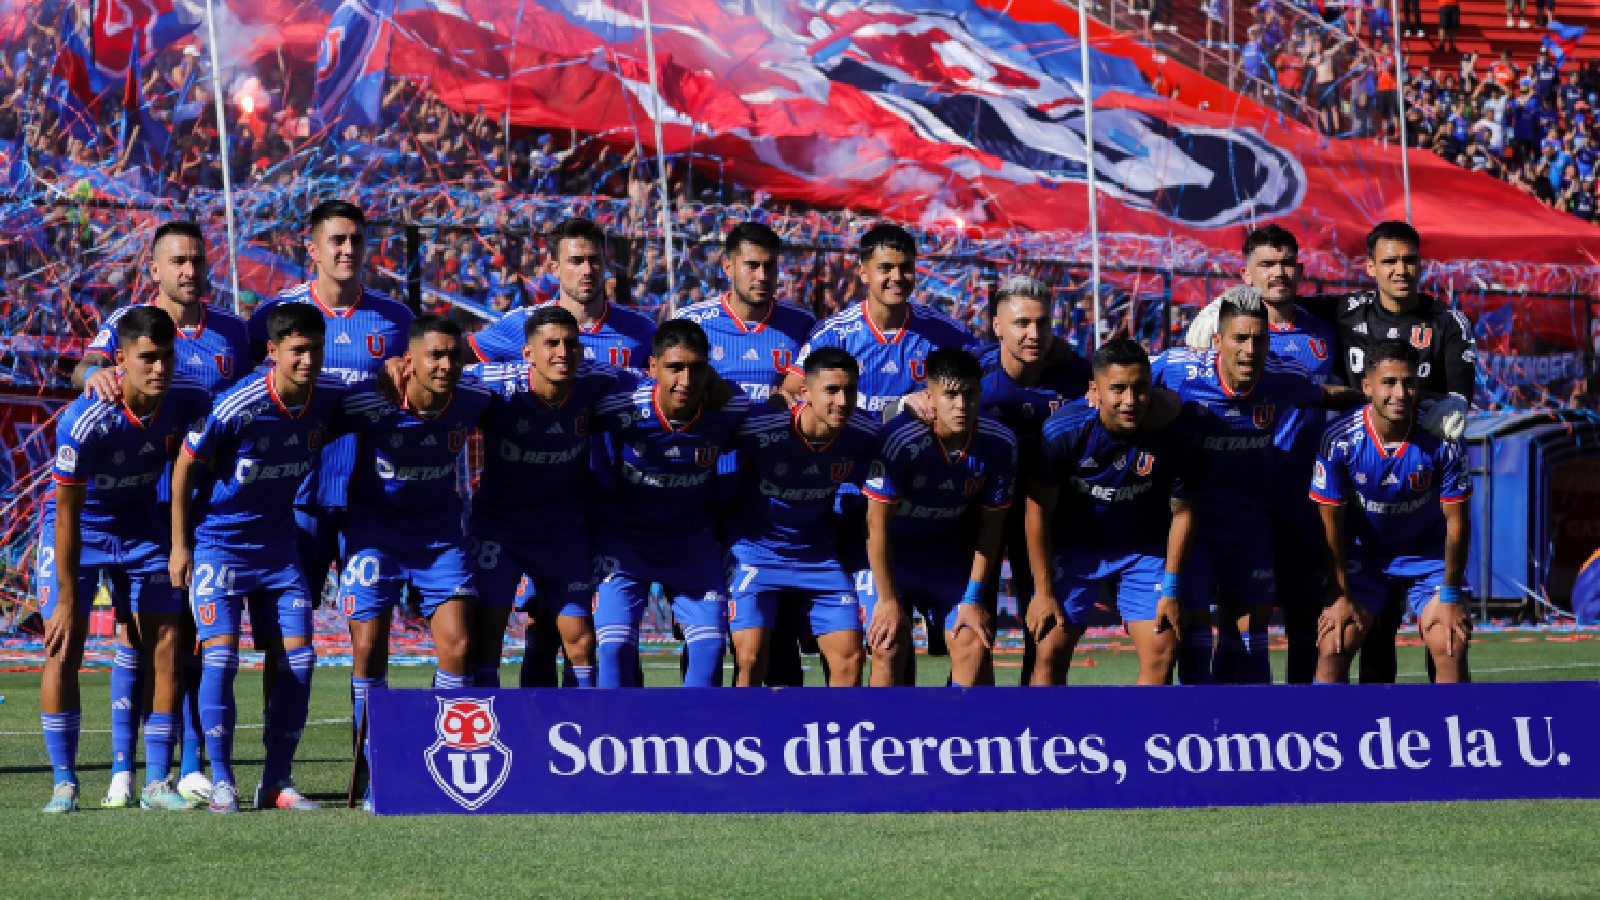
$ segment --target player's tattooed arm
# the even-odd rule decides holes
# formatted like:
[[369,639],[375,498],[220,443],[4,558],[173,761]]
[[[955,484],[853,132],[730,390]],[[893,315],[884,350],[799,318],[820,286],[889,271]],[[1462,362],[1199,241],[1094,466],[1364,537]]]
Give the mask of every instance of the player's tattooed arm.
[[1318,623],[1318,644],[1331,635],[1334,653],[1344,653],[1348,639],[1364,632],[1364,621],[1350,596],[1348,584],[1345,539],[1345,504],[1320,503],[1318,507],[1323,527],[1323,543],[1328,575],[1328,598]]
[[792,408],[799,402],[804,384],[804,377],[800,372],[791,369],[785,373],[784,381],[771,393],[771,402]]
[[1033,479],[1029,482],[1024,515],[1024,524],[1030,569],[1032,573],[1034,589],[1026,615],[1025,627],[1035,641],[1041,640],[1054,629],[1062,627],[1065,621],[1062,606],[1055,594],[1052,568],[1053,544],[1052,522],[1059,497],[1059,488]]
[[48,656],[68,656],[77,646],[77,636],[84,626],[79,620],[77,590],[79,565],[81,557],[81,516],[87,493],[87,485],[82,483],[58,482],[56,486],[54,544],[57,587],[56,608],[45,628],[45,648]]
[[891,522],[896,513],[898,504],[893,502],[872,501],[867,506],[867,556],[877,597],[872,619],[868,626],[866,641],[869,650],[893,651],[909,632],[909,619],[900,601],[892,572],[893,557],[889,534]]
[[1169,529],[1163,584],[1156,611],[1155,632],[1162,633],[1169,629],[1181,640],[1181,601],[1176,588],[1176,580],[1186,562],[1193,539],[1193,525],[1192,506],[1186,499],[1174,498],[1171,502],[1172,519]]

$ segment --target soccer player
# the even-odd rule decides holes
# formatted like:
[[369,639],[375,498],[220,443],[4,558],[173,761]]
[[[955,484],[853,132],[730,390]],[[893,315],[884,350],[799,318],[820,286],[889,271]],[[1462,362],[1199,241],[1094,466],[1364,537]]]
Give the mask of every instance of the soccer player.
[[[1031,470],[1026,518],[1034,591],[1025,624],[1039,647],[1030,685],[1065,685],[1071,657],[1102,583],[1115,587],[1118,606],[1139,657],[1138,685],[1170,685],[1182,623],[1178,584],[1192,536],[1192,514],[1184,495],[1184,475],[1192,449],[1179,422],[1152,429],[1149,415],[1153,388],[1150,361],[1142,347],[1128,339],[1107,340],[1095,353],[1093,366],[1099,405],[1097,409],[1080,399],[1045,421],[1037,466]],[[1209,628],[1207,604],[1201,599],[1197,613],[1197,626]]]
[[117,346],[111,357],[122,374],[116,402],[86,394],[69,404],[58,419],[53,473],[57,490],[47,498],[41,524],[37,574],[42,614],[46,621],[45,660],[41,690],[41,721],[55,786],[46,813],[75,811],[79,792],[75,760],[81,720],[79,674],[91,607],[100,577],[108,574],[114,602],[132,630],[132,642],[148,652],[153,673],[151,711],[145,726],[146,784],[140,799],[145,808],[180,809],[188,805],[168,779],[180,701],[176,654],[183,600],[167,578],[167,523],[159,519],[156,489],[188,428],[206,414],[211,399],[202,386],[175,375],[176,328],[167,312],[153,305],[134,308],[119,318]]
[[[765,224],[746,222],[735,225],[724,240],[723,270],[731,286],[726,296],[681,308],[674,317],[695,321],[704,329],[711,344],[710,364],[722,379],[738,386],[754,403],[765,403],[782,383],[799,349],[816,324],[809,312],[776,301],[782,244],[777,234]],[[795,600],[785,600],[769,635],[771,653],[766,654],[768,686],[796,686],[803,683]],[[737,485],[738,453],[727,453],[719,461],[719,473],[725,481],[723,498],[732,500],[727,491]]]
[[[1220,656],[1234,679],[1249,683],[1271,683],[1266,632],[1276,592],[1267,507],[1271,494],[1262,488],[1286,477],[1283,455],[1273,443],[1283,417],[1316,415],[1323,406],[1352,406],[1355,394],[1347,388],[1315,384],[1295,363],[1269,354],[1267,310],[1226,299],[1221,303],[1213,350],[1203,353],[1180,347],[1162,354],[1153,364],[1156,382],[1177,392],[1200,438],[1197,481],[1191,496],[1196,536],[1183,572],[1181,599],[1195,606],[1215,600],[1225,616],[1231,618],[1244,646],[1225,648]],[[1208,622],[1205,627],[1185,627],[1180,635],[1179,676],[1187,684],[1211,682],[1212,633]]]
[[928,356],[926,374],[936,416],[930,425],[907,411],[890,422],[862,491],[869,498],[867,552],[871,567],[872,589],[862,604],[868,621],[867,641],[873,660],[871,684],[891,687],[902,680],[904,655],[912,652],[909,610],[920,609],[929,630],[942,629],[951,654],[952,683],[969,687],[993,678],[988,666],[994,631],[993,620],[982,600],[983,587],[997,565],[1007,508],[1012,500],[1017,455],[1015,440],[1008,428],[979,413],[982,373],[976,358],[962,350],[938,350]]
[[[365,217],[359,206],[336,200],[319,203],[309,215],[312,279],[260,304],[248,322],[257,358],[263,358],[268,334],[267,321],[272,310],[282,303],[306,303],[322,313],[327,327],[322,371],[352,388],[374,382],[388,359],[403,354],[414,315],[402,304],[362,284],[366,255]],[[320,462],[299,487],[295,513],[301,569],[315,598],[320,598],[331,566],[337,562],[357,439],[352,435],[325,444]]]
[[[150,277],[157,289],[151,304],[165,311],[177,327],[175,371],[202,385],[213,395],[223,392],[248,370],[251,359],[245,321],[230,311],[204,302],[208,284],[203,235],[198,224],[188,221],[171,221],[158,226],[151,244]],[[140,681],[141,650],[128,641],[128,629],[119,628],[120,643],[111,672],[113,778],[102,805],[113,807],[131,806],[136,800],[132,785],[132,765],[143,697]],[[183,628],[178,650],[184,697],[183,736],[178,789],[194,803],[206,802],[210,787],[200,769],[200,734],[193,696],[199,680],[199,659],[194,653],[194,624],[184,609],[179,621]],[[71,377],[74,388],[86,388],[105,402],[120,400],[120,375],[112,359],[118,346],[116,323],[138,304],[113,310],[93,339]],[[166,478],[157,485],[157,501],[165,506],[170,494]]]
[[720,408],[708,403],[709,341],[700,326],[688,320],[671,320],[656,330],[649,362],[651,379],[635,389],[615,392],[597,404],[596,430],[608,432],[607,455],[595,542],[600,577],[594,619],[598,642],[600,687],[636,686],[639,629],[650,584],[659,582],[672,600],[674,616],[688,644],[684,686],[710,687],[719,684],[727,621],[727,586],[715,531],[717,458],[731,447],[749,409],[749,400],[738,392]]
[[1470,533],[1467,503],[1472,490],[1461,445],[1417,428],[1419,352],[1410,345],[1396,341],[1369,345],[1362,379],[1370,404],[1338,420],[1328,429],[1312,474],[1311,498],[1321,505],[1333,597],[1320,617],[1317,683],[1348,682],[1351,659],[1392,594],[1400,594],[1415,615],[1439,682],[1470,681],[1467,659],[1471,624],[1463,605],[1463,583]]
[[[1089,365],[1053,335],[1052,293],[1046,284],[1030,276],[1012,276],[1003,281],[991,297],[988,316],[998,342],[985,348],[979,359],[984,372],[981,410],[1010,428],[1018,443],[1018,478],[1026,478],[1037,462],[1042,425],[1061,405],[1083,397],[1093,375]],[[1026,619],[1027,604],[1035,592],[1024,525],[1024,505],[1014,505],[1008,513],[1003,549],[1011,568],[1011,588],[1019,619]],[[1036,650],[1032,633],[1024,629],[1025,645],[1020,684],[1029,684]],[[999,568],[985,591],[985,602],[993,615],[998,612]]]
[[[595,636],[592,620],[594,570],[588,530],[591,498],[590,439],[597,401],[615,391],[620,381],[635,382],[626,371],[584,361],[577,320],[562,306],[546,305],[526,316],[525,363],[480,365],[471,368],[494,397],[483,419],[484,463],[469,522],[479,599],[474,615],[474,679],[477,686],[497,687],[500,654],[509,615],[522,577],[530,578],[534,592],[525,603],[531,617],[530,632],[554,630],[559,635],[578,687],[595,687]],[[523,687],[556,687],[553,668],[547,662],[526,657],[520,674]]]
[[237,706],[234,691],[244,610],[249,608],[255,645],[281,658],[267,700],[264,731],[265,767],[254,801],[257,809],[315,810],[320,806],[294,788],[291,765],[307,718],[315,659],[312,611],[316,603],[293,545],[286,542],[283,524],[292,519],[295,490],[319,459],[321,448],[337,425],[345,390],[341,380],[320,374],[326,328],[322,313],[307,304],[277,304],[267,316],[267,368],[251,373],[216,400],[205,422],[189,435],[173,474],[172,549],[169,566],[174,587],[190,588],[190,602],[203,647],[199,697],[200,715],[212,768],[211,812],[231,813],[239,810],[232,760]]
[[469,630],[476,593],[463,521],[464,503],[457,489],[461,451],[492,399],[487,388],[461,379],[465,346],[459,325],[436,315],[423,315],[411,324],[403,362],[399,404],[387,404],[371,394],[365,406],[357,409],[354,398],[346,403],[346,413],[355,414],[359,445],[349,489],[348,558],[341,572],[340,593],[350,624],[353,648],[352,707],[358,731],[370,689],[387,686],[388,642],[392,613],[406,584],[421,598],[421,611],[430,623],[437,660],[433,688],[452,689],[470,686]]
[[877,419],[856,409],[859,373],[855,360],[838,348],[821,348],[808,356],[800,402],[790,411],[775,410],[751,415],[737,437],[741,482],[736,502],[731,553],[731,627],[737,660],[737,686],[761,685],[780,600],[788,594],[807,605],[809,624],[828,666],[830,686],[859,686],[863,660],[859,600],[838,555],[833,505],[841,484],[859,484],[880,437]]
[[[609,302],[605,289],[607,267],[605,231],[589,219],[575,218],[562,221],[546,238],[560,288],[556,304],[568,310],[579,323],[585,359],[625,368],[640,368],[651,351],[655,323],[641,312]],[[509,312],[489,327],[470,336],[467,341],[478,362],[516,362],[522,359],[526,321],[537,307],[522,307]]]

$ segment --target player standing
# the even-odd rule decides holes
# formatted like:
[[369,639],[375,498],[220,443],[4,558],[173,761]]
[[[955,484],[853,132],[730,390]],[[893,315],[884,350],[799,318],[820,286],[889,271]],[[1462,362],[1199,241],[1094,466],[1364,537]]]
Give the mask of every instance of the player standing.
[[336,423],[346,391],[340,380],[320,375],[326,326],[321,312],[306,304],[279,304],[267,315],[267,369],[254,371],[217,399],[204,423],[190,434],[175,469],[170,568],[174,586],[190,589],[190,602],[203,644],[200,713],[213,773],[210,810],[228,814],[239,810],[232,764],[237,705],[234,692],[244,611],[249,608],[254,644],[282,658],[268,696],[263,733],[265,763],[255,808],[310,810],[320,806],[295,789],[291,766],[308,713],[312,678],[316,662],[312,613],[316,604],[294,546],[285,542],[283,524],[293,516],[294,489],[309,474]]
[[726,582],[716,535],[716,463],[721,453],[733,447],[735,435],[749,411],[749,400],[740,393],[718,409],[708,403],[709,341],[695,322],[673,319],[657,329],[649,361],[651,380],[632,390],[617,392],[598,402],[596,430],[608,432],[606,474],[594,543],[601,580],[597,593],[594,620],[598,639],[600,687],[636,686],[639,630],[650,584],[659,582],[666,591],[688,646],[684,686],[708,687],[719,684],[727,621]]
[[430,624],[437,660],[432,687],[448,689],[470,687],[469,630],[476,593],[463,519],[464,501],[457,489],[462,448],[492,400],[487,388],[460,380],[465,343],[458,325],[436,315],[423,315],[412,322],[404,355],[399,405],[385,403],[374,394],[359,408],[354,397],[345,406],[354,415],[359,445],[349,489],[348,558],[341,572],[340,593],[350,624],[353,656],[352,695],[354,721],[359,729],[370,689],[387,686],[388,641],[393,611],[407,585],[421,598],[421,611]]
[[851,578],[841,563],[836,537],[834,503],[841,484],[860,484],[880,436],[876,418],[856,410],[859,373],[855,360],[838,348],[821,348],[808,356],[800,401],[792,410],[753,413],[739,433],[737,446],[741,475],[730,555],[731,630],[738,661],[737,686],[761,685],[766,670],[768,649],[781,600],[790,597],[805,605],[811,629],[827,662],[830,686],[859,686],[863,660],[859,603]]
[[[1156,382],[1177,392],[1200,438],[1197,481],[1192,497],[1196,536],[1183,572],[1180,596],[1192,606],[1216,601],[1241,636],[1242,647],[1224,649],[1218,659],[1243,663],[1231,669],[1233,678],[1244,683],[1271,683],[1267,629],[1276,592],[1267,509],[1271,494],[1261,488],[1285,477],[1284,458],[1273,443],[1283,417],[1316,415],[1325,404],[1349,405],[1355,399],[1352,390],[1315,384],[1298,365],[1270,354],[1267,311],[1226,299],[1220,305],[1213,350],[1201,354],[1183,347],[1165,352],[1153,364]],[[1180,639],[1179,676],[1187,684],[1211,682],[1212,632],[1208,622],[1202,627],[1184,627]]]
[[[151,244],[150,277],[156,286],[156,296],[150,303],[166,312],[177,327],[175,370],[216,396],[245,374],[252,359],[244,320],[228,310],[205,303],[208,277],[202,229],[192,221],[171,221],[157,227]],[[113,755],[111,786],[101,804],[108,807],[131,806],[135,801],[132,784],[132,757],[137,738],[143,694],[140,682],[141,650],[129,642],[127,628],[121,628],[119,645],[111,672],[112,739]],[[185,610],[180,618],[183,632],[178,643],[179,664],[183,682],[183,738],[178,789],[193,803],[202,803],[209,799],[210,785],[200,770],[201,739],[194,699],[200,676],[199,658],[194,654],[194,623]],[[120,400],[120,376],[112,360],[118,346],[116,323],[137,304],[113,310],[92,340],[72,376],[73,388],[85,388],[107,402]],[[169,486],[165,477],[157,486],[157,501],[164,506],[169,500]]]
[[912,653],[909,610],[921,609],[929,630],[943,629],[951,655],[952,683],[969,687],[992,679],[988,665],[993,639],[993,620],[982,600],[983,587],[997,566],[1007,507],[1011,504],[1016,468],[1016,442],[1009,429],[979,412],[982,372],[975,357],[962,350],[937,350],[927,357],[926,378],[935,413],[931,425],[906,412],[888,423],[880,452],[871,467],[862,492],[869,498],[867,552],[871,567],[872,589],[861,605],[868,620],[867,640],[873,661],[871,681],[874,686],[892,686],[903,679],[904,655]]
[[151,713],[145,725],[146,783],[140,803],[147,808],[180,809],[188,805],[168,779],[180,701],[176,654],[183,597],[170,584],[167,569],[167,522],[160,520],[155,491],[189,426],[206,414],[211,398],[200,385],[174,376],[176,329],[167,313],[156,306],[140,306],[119,317],[117,347],[112,356],[122,375],[115,403],[86,394],[69,404],[58,419],[53,473],[57,490],[45,502],[38,554],[38,589],[46,627],[41,699],[41,722],[55,786],[45,813],[71,812],[77,808],[76,752],[81,726],[79,678],[91,607],[101,574],[110,576],[114,602],[133,631],[133,643],[148,650],[153,673]]
[[1371,403],[1330,425],[1314,468],[1310,497],[1321,505],[1332,584],[1332,599],[1320,617],[1317,683],[1348,682],[1351,659],[1393,593],[1403,596],[1419,627],[1440,683],[1470,681],[1467,659],[1471,622],[1463,606],[1463,583],[1470,533],[1468,508],[1471,486],[1460,444],[1439,438],[1417,427],[1419,355],[1414,347],[1398,341],[1369,345],[1362,380]]
[[[1105,342],[1093,356],[1098,409],[1081,400],[1072,403],[1045,421],[1037,466],[1031,470],[1026,519],[1034,588],[1026,624],[1040,648],[1030,685],[1065,685],[1073,650],[1083,631],[1100,583],[1115,586],[1118,606],[1139,657],[1138,685],[1170,685],[1182,626],[1179,581],[1193,532],[1183,479],[1191,449],[1179,422],[1152,430],[1149,417],[1153,387],[1149,357],[1135,341],[1118,339]],[[1199,600],[1196,626],[1209,628],[1207,602]]]
[[[624,371],[584,361],[577,320],[563,307],[547,304],[526,317],[525,363],[481,365],[471,368],[494,397],[483,418],[484,464],[469,521],[479,598],[474,615],[474,679],[477,686],[497,687],[500,655],[508,619],[522,577],[532,580],[532,595],[525,603],[531,618],[528,633],[553,630],[559,635],[578,687],[595,687],[595,636],[592,620],[594,569],[589,535],[591,495],[590,444],[596,403],[616,389],[620,379],[633,380]],[[556,687],[550,663],[526,657],[520,674],[522,687]]]
[[[1093,374],[1089,365],[1053,334],[1052,294],[1048,286],[1031,276],[1011,276],[1001,283],[990,300],[989,319],[998,342],[984,349],[979,358],[984,373],[981,409],[1010,429],[1018,442],[1018,478],[1027,478],[1037,464],[1043,424],[1061,405],[1084,396]],[[1027,605],[1035,590],[1024,523],[1024,505],[1016,504],[1008,513],[1003,549],[1011,569],[1011,588],[1019,619],[1026,620]],[[1024,628],[1025,645],[1020,684],[1029,684],[1037,650],[1032,632]],[[999,568],[986,589],[985,600],[992,614],[998,612]]]

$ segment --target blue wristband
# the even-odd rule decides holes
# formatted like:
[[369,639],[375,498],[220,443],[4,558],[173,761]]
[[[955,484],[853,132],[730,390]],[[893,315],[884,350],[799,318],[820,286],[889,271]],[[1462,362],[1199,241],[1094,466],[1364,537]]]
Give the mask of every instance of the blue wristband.
[[1180,577],[1178,573],[1166,572],[1163,575],[1160,588],[1161,597],[1171,597],[1175,598],[1179,596]]
[[980,605],[982,602],[984,583],[980,581],[969,581],[962,598],[960,602],[961,605]]
[[1439,589],[1438,599],[1441,603],[1448,604],[1457,604],[1461,602],[1463,598],[1463,589],[1459,586],[1441,586]]

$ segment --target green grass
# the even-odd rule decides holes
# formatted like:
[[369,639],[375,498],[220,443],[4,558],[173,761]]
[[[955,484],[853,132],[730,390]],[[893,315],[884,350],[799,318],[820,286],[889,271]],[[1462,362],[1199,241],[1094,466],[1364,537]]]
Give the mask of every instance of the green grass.
[[[1440,894],[1589,895],[1600,893],[1599,801],[1412,804],[1223,809],[857,816],[580,816],[374,819],[342,808],[314,814],[246,813],[224,819],[207,814],[98,810],[107,775],[107,675],[102,671],[84,675],[86,728],[81,750],[86,808],[76,816],[46,817],[37,812],[50,788],[37,721],[37,675],[0,674],[0,853],[0,896],[200,894],[223,896],[759,895],[918,894],[928,895],[1436,895]],[[1527,635],[1480,635],[1473,657],[1481,681],[1600,678],[1600,644]],[[328,803],[341,802],[348,770],[347,669],[319,669],[311,716],[296,772],[301,788]],[[1133,679],[1133,659],[1124,641],[1101,641],[1072,673],[1075,684],[1123,684]],[[248,792],[260,770],[259,730],[245,728],[238,739],[240,783]],[[239,677],[242,725],[259,724],[259,677],[248,670]],[[667,684],[677,676],[669,657],[656,657],[646,672],[651,683]],[[424,686],[429,669],[395,669],[394,686]],[[1402,653],[1402,680],[1421,680],[1420,650]],[[943,661],[924,659],[922,682],[943,682]],[[1014,682],[1017,671],[1002,660],[1000,680]]]

